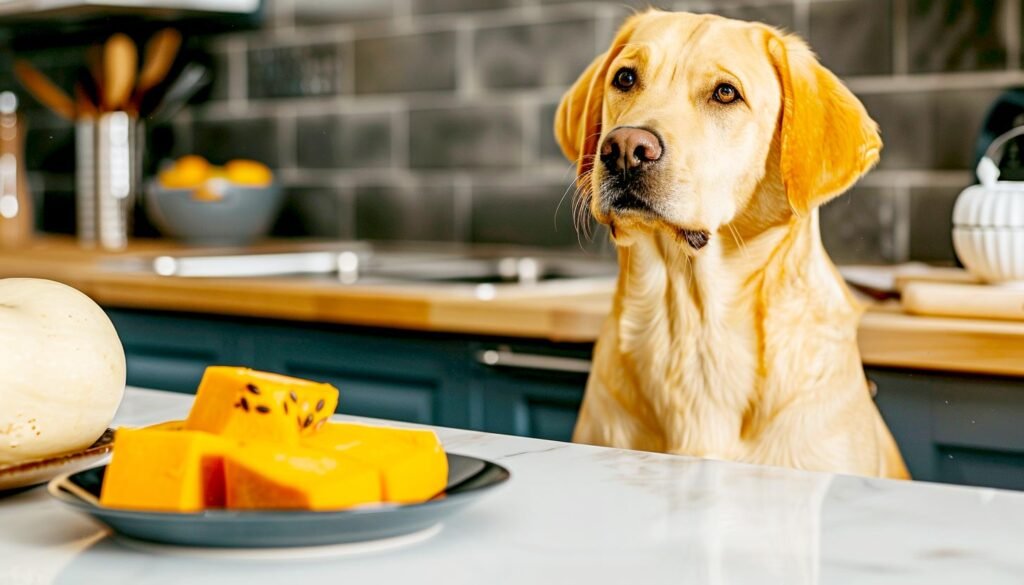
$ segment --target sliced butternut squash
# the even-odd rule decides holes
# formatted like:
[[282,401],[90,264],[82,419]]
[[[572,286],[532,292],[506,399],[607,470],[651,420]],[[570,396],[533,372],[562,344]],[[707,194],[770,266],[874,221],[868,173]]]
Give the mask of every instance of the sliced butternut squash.
[[171,421],[136,430],[122,429],[116,433],[113,459],[107,470],[101,493],[102,505],[118,508],[186,512],[221,506],[231,509],[338,510],[371,503],[419,503],[444,491],[448,473],[447,457],[436,434],[430,430],[394,428],[360,424],[327,422],[337,406],[338,392],[333,386],[242,368],[217,366],[206,369],[193,407],[186,421]]
[[211,507],[223,507],[225,503],[223,453],[233,448],[231,442],[206,433],[175,430],[147,429],[122,429],[116,430],[112,460],[106,469],[100,499],[101,505],[118,508],[174,512],[195,512]]
[[311,434],[326,422],[336,409],[339,393],[333,386],[245,368],[215,366],[207,368],[199,386],[194,404],[185,424],[185,429],[201,431],[241,440],[262,440],[284,445],[297,445],[300,436]]
[[374,468],[380,475],[382,499],[387,502],[408,504],[422,502],[433,497],[443,491],[447,482],[448,470],[447,457],[435,433],[428,430],[403,429],[344,423],[329,423],[314,435],[303,439],[303,445],[313,448],[333,452]]
[[250,443],[227,454],[224,460],[227,506],[232,509],[275,509],[338,510],[381,501],[381,485],[378,472],[372,467],[323,450],[296,448],[282,448],[270,443]]

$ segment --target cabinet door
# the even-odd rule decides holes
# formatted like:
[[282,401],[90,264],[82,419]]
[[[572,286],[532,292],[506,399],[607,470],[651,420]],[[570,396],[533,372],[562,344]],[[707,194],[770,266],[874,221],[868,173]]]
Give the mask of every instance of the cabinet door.
[[470,427],[472,410],[466,377],[466,343],[440,338],[420,337],[382,330],[320,329],[301,330],[283,327],[258,339],[257,360],[262,367],[290,375],[328,382],[340,389],[339,412],[377,418],[456,427]]
[[242,349],[246,336],[241,334],[240,325],[220,320],[181,314],[114,309],[106,311],[117,331],[126,354],[128,385],[194,394],[205,368],[210,365],[244,365],[250,360]]
[[1010,489],[1024,489],[1024,424],[1024,381],[1012,379],[880,370],[873,370],[868,374],[879,385],[878,404],[900,446],[914,479]]
[[554,351],[544,346],[477,346],[474,356],[476,371],[474,386],[482,396],[484,407],[484,429],[493,432],[564,441],[571,440],[589,369],[589,349]]

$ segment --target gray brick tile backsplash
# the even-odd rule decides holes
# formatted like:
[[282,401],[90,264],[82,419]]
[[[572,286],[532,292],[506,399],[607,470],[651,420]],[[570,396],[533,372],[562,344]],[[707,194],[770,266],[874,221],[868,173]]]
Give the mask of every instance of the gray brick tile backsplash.
[[451,184],[435,185],[404,184],[400,185],[364,185],[356,187],[356,235],[357,239],[384,240],[439,241],[456,241],[462,238],[457,232],[455,192]]
[[411,0],[413,13],[422,13],[420,14],[489,10],[518,7],[524,5],[524,0]]
[[[693,8],[694,12],[711,12],[729,18],[747,21],[760,22],[780,28],[788,32],[806,33],[798,28],[796,21],[795,8],[792,2],[781,2],[773,4],[736,4],[724,5],[718,3],[706,9],[702,4],[695,4]],[[685,2],[678,7],[684,9],[689,9]]]
[[347,114],[316,116],[303,116],[296,119],[297,166],[305,168],[325,169],[338,168],[367,168],[387,166],[391,164],[391,113]]
[[554,137],[554,117],[559,103],[553,102],[541,106],[539,112],[539,120],[538,143],[536,149],[536,155],[538,160],[544,163],[559,164],[565,164],[567,168],[570,163],[564,156]]
[[[26,123],[25,148],[25,161],[26,169],[30,171],[41,170],[51,173],[73,173],[75,169],[75,151],[74,128],[71,123],[57,120],[44,125],[35,123],[30,118]],[[35,118],[46,116],[40,112]]]
[[[558,86],[569,86],[595,57],[596,34],[596,21],[591,19],[519,25],[497,28],[481,28],[474,33],[473,44],[474,65],[480,85],[488,89]],[[558,59],[551,59],[551,55],[558,55]]]
[[519,112],[516,108],[507,106],[470,106],[438,109],[411,110],[409,119],[410,163],[413,168],[515,168],[522,164],[523,129]]
[[247,56],[248,94],[250,98],[273,98],[335,95],[343,92],[342,48],[340,44],[328,43],[323,44],[288,46],[250,49]]
[[922,187],[912,189],[910,193],[909,244],[910,259],[923,261],[952,263],[955,258],[951,237],[953,204],[962,189],[954,187]]
[[573,226],[571,192],[566,194],[569,178],[565,184],[555,183],[536,185],[513,181],[505,184],[473,184],[470,225],[471,240],[477,242],[499,243],[556,247],[576,247],[585,239],[582,235],[578,236]]
[[395,15],[397,7],[402,4],[402,0],[290,0],[293,4],[293,19],[295,24],[301,26],[315,26],[333,23],[355,22],[389,18]]
[[838,0],[825,2],[811,2],[810,7],[810,22],[809,41],[823,63],[839,76],[862,75],[879,75],[891,73],[893,69],[892,14],[891,0]]
[[1009,0],[908,0],[908,40],[909,66],[911,72],[929,72],[1002,69],[1006,67],[1007,55],[1007,42],[1004,23],[1009,16]]
[[891,189],[856,186],[850,191],[822,207],[820,211],[820,227],[823,241],[833,261],[837,263],[883,263],[895,261],[899,256],[896,246],[896,223],[898,214],[895,195]]
[[224,100],[230,98],[230,68],[229,64],[230,56],[224,52],[214,52],[212,55],[212,72],[213,80],[210,92],[210,98],[214,100]]
[[931,92],[889,93],[865,95],[860,96],[872,117],[879,123],[884,144],[879,169],[928,169],[949,170],[970,168],[973,162],[973,150],[985,113],[992,102],[1002,91],[998,89],[976,89],[972,90],[947,90]]
[[[564,160],[551,132],[559,95],[577,77],[625,15],[652,5],[679,10],[710,11],[734,18],[765,22],[804,35],[827,66],[851,81],[883,132],[882,172],[821,210],[822,237],[838,262],[878,262],[911,259],[948,263],[954,259],[948,231],[958,172],[969,182],[975,140],[984,114],[1001,90],[992,74],[963,75],[975,71],[1006,71],[1024,56],[1006,53],[1024,46],[1014,35],[1024,28],[1024,0],[306,0],[270,0],[263,31],[229,32],[191,42],[211,49],[216,76],[210,105],[186,110],[171,126],[150,133],[150,159],[196,152],[219,164],[233,158],[252,158],[287,170],[287,199],[274,234],[285,236],[498,242],[576,248],[569,197],[558,204],[572,179],[572,163]],[[74,224],[69,206],[74,145],[72,128],[38,106],[11,78],[11,52],[0,52],[0,85],[18,90],[29,126],[25,156],[44,211],[43,229],[66,231]],[[69,92],[81,60],[81,47],[21,52]],[[608,249],[606,235],[601,229],[586,249]],[[885,85],[898,67],[898,88]],[[228,88],[229,78],[243,85]]]
[[[625,7],[634,10],[645,10],[649,8],[656,8],[664,10],[674,10],[677,5],[676,0],[595,0],[590,3],[597,5],[604,4],[619,7]],[[586,3],[579,0],[539,0],[540,4],[545,5],[553,5],[575,3]],[[709,2],[706,0],[699,0],[704,6]]]
[[430,33],[359,39],[354,42],[355,58],[355,90],[357,94],[371,94],[426,91],[454,91],[456,84],[456,43],[455,34],[452,30]]
[[292,187],[287,190],[285,203],[272,231],[273,235],[282,237],[297,236],[344,239],[352,239],[354,235],[354,196],[352,190],[348,188],[314,187]]
[[229,160],[242,158],[256,160],[273,168],[279,165],[279,155],[277,131],[275,120],[267,118],[254,118],[234,120],[198,121],[193,124],[193,152],[205,157],[215,164],[223,164]]

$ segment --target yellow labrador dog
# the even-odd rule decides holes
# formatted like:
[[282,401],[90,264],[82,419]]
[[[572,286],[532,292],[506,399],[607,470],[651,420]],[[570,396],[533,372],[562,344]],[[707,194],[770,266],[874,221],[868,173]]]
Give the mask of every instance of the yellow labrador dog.
[[556,115],[555,132],[564,153],[578,164],[578,185],[596,220],[607,225],[618,248],[620,272],[613,309],[595,348],[594,364],[574,437],[579,442],[845,473],[901,478],[909,477],[900,454],[870,396],[855,338],[861,312],[821,244],[816,208],[847,189],[878,161],[881,144],[877,126],[854,95],[820,63],[802,40],[764,25],[705,15],[651,11],[628,19],[607,52],[597,58],[564,97]]

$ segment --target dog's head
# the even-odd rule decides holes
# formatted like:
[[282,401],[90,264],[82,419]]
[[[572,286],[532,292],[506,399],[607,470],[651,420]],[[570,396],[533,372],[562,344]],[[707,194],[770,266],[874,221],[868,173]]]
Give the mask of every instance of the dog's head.
[[556,115],[555,134],[565,156],[577,162],[581,191],[591,197],[590,208],[595,218],[615,230],[666,229],[686,241],[690,250],[699,250],[720,229],[755,207],[769,214],[804,214],[847,189],[878,160],[881,143],[876,125],[857,98],[830,72],[822,66],[802,40],[767,26],[704,15],[653,11],[631,17],[622,27],[608,51],[595,60],[563,98]]

